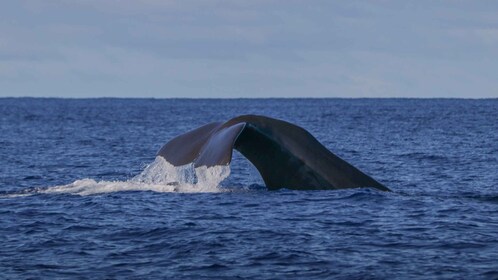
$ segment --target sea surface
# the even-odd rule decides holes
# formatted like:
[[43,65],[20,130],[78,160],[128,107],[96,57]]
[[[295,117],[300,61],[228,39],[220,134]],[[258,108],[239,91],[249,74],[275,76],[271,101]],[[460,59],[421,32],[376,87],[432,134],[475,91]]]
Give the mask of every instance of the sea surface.
[[[478,100],[446,99],[77,99],[1,98],[0,103],[0,279],[128,279],[498,279],[498,99]],[[171,138],[209,122],[224,121],[241,114],[260,114],[289,121],[305,128],[331,151],[390,188],[393,192],[383,192],[368,188],[324,191],[267,190],[256,169],[237,152],[231,166],[192,171],[175,168],[156,156],[157,151]],[[168,180],[178,180],[178,186],[167,185]]]

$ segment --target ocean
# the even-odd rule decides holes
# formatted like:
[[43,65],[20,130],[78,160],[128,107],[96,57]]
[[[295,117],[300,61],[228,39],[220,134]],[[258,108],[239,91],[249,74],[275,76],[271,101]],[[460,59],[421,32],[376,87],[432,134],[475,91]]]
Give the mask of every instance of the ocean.
[[[5,279],[158,279],[498,279],[498,99],[470,100],[458,99],[87,99],[0,98],[0,278]],[[256,169],[242,156],[236,152],[231,166],[192,179],[155,156],[158,150],[173,137],[212,121],[225,121],[241,114],[257,114],[285,120],[305,128],[330,150],[392,190],[388,193],[366,188],[340,190],[304,191],[283,189],[268,192]],[[181,178],[183,183],[174,187],[163,183],[166,178]]]

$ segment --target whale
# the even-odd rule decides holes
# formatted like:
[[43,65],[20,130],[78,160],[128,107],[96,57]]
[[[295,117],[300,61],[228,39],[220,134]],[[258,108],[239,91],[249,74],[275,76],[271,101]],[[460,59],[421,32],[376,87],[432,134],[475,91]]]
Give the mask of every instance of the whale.
[[174,166],[181,166],[191,164],[195,167],[205,166],[210,167],[230,164],[234,148],[238,151],[254,165],[260,174],[268,190],[277,190],[283,188],[294,190],[329,190],[355,188],[372,188],[382,191],[391,191],[382,184],[331,152],[310,133],[300,126],[278,119],[257,115],[241,115],[224,122],[212,122],[173,138],[158,151],[157,155],[162,157]]

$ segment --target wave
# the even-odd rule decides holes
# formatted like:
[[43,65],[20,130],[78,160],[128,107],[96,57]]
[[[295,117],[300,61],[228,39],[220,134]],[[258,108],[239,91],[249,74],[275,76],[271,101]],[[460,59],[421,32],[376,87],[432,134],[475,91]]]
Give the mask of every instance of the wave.
[[1,195],[4,197],[10,197],[27,196],[35,194],[71,194],[84,196],[98,194],[126,191],[143,191],[166,192],[194,193],[201,192],[222,192],[228,190],[219,184],[230,175],[230,169],[229,165],[209,167],[203,166],[195,168],[192,164],[177,167],[172,165],[163,158],[158,156],[151,164],[147,165],[143,171],[138,175],[126,181],[98,181],[87,178],[75,181],[69,184],[49,187],[45,188],[32,188],[19,192],[11,193]]

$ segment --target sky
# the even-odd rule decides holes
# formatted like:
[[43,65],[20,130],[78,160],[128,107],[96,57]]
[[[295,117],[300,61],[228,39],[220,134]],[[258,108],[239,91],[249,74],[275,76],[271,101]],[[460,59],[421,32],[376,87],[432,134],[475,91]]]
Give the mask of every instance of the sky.
[[143,97],[165,98],[174,97],[200,98],[313,97],[389,97],[498,98],[498,1],[424,1],[398,1],[240,0],[84,0],[1,0],[0,5],[0,97]]

